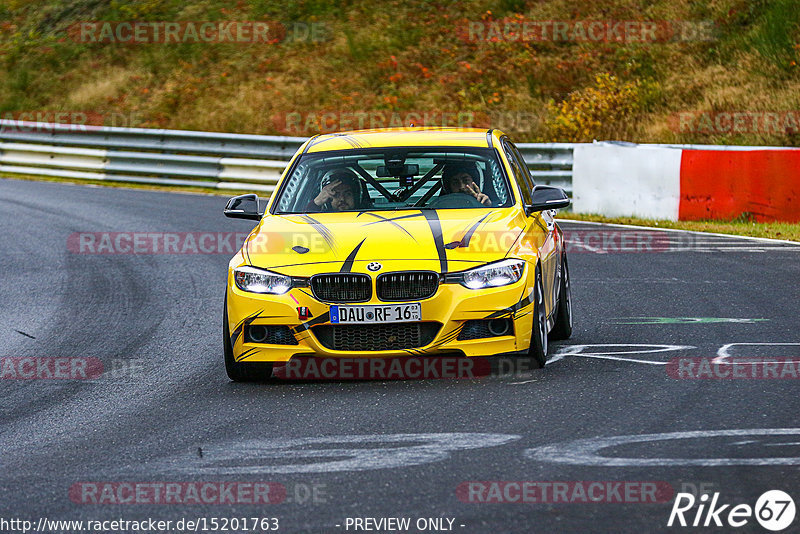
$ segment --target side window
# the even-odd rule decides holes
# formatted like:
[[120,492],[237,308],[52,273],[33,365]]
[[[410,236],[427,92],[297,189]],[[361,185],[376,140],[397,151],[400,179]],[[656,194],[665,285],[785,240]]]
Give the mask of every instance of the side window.
[[295,210],[300,202],[297,201],[301,193],[310,189],[306,184],[305,178],[310,170],[310,165],[306,162],[300,162],[297,166],[292,174],[288,177],[282,194],[279,199],[278,208],[279,212],[290,212]]
[[506,157],[512,168],[515,179],[521,192],[523,202],[527,205],[532,204],[530,188],[528,183],[530,179],[526,168],[522,169],[518,160],[515,156],[508,141],[504,139],[502,143]]
[[513,143],[509,142],[508,143],[511,150],[515,156],[522,170],[531,191],[532,191],[535,184],[529,170],[527,165],[523,157],[516,146]]

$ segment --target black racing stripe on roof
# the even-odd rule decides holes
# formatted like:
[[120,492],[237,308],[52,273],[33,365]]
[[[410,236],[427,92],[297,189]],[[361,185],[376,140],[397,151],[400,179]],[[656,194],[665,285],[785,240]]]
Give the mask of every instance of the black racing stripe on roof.
[[320,136],[320,134],[316,134],[318,135],[313,136],[305,146],[301,155],[306,153],[311,146],[315,144]]
[[312,138],[311,142],[307,145],[306,150],[306,151],[313,146],[324,142],[325,140],[330,139],[330,137],[324,136],[322,134],[318,134]]
[[340,138],[346,142],[351,146],[354,148],[360,148],[360,146],[357,141],[354,140],[351,136],[347,135],[338,135],[340,136],[335,136]]

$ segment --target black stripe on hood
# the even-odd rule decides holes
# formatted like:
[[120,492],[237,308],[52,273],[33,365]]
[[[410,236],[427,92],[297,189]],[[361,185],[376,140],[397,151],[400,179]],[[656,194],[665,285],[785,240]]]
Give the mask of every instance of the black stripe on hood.
[[[381,220],[370,222],[365,224],[365,226],[370,225],[376,224],[384,222],[388,222],[397,228],[404,232],[416,242],[414,236],[399,224],[395,222],[395,219],[392,219],[381,216],[381,215],[370,212],[365,212],[368,214]],[[402,218],[406,218],[410,216],[399,217]],[[418,215],[414,215],[415,218],[422,214]]]
[[464,235],[460,241],[456,241],[449,243],[444,247],[447,249],[464,248],[468,248],[472,236],[478,227],[491,213],[485,215],[466,231]]
[[315,219],[308,215],[300,215],[300,218],[312,225],[317,232],[321,235],[331,249],[335,251],[335,241],[332,234],[328,228],[324,225]]
[[440,263],[440,273],[446,273],[448,264],[445,247],[444,247],[441,223],[435,210],[429,210],[425,209],[423,213],[430,227],[436,248]]
[[345,260],[339,272],[342,273],[347,273],[351,272],[355,259],[359,250],[365,241],[366,239],[365,237],[351,252]]

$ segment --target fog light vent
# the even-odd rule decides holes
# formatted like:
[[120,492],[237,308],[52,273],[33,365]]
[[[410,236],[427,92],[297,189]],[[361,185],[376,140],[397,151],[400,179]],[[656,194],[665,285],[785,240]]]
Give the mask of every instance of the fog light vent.
[[501,319],[479,320],[470,320],[466,322],[458,336],[457,340],[467,340],[489,338],[509,335],[513,335],[513,326],[511,320],[507,318]]
[[285,345],[297,345],[298,343],[288,326],[284,325],[249,325],[246,331],[246,337],[245,342],[250,343]]

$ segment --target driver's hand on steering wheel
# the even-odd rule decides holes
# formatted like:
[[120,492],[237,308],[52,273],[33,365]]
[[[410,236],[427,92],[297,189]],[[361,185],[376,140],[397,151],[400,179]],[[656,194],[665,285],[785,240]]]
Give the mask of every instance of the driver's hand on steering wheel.
[[477,185],[473,182],[462,187],[462,193],[468,194],[472,196],[482,204],[486,206],[490,206],[491,202],[490,198],[485,194],[481,192]]

